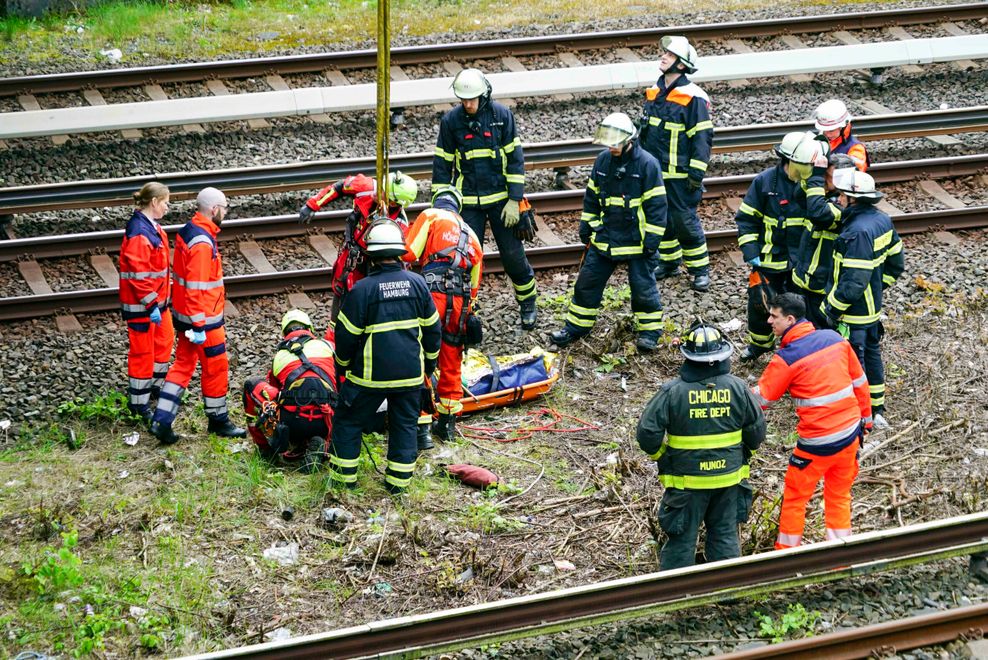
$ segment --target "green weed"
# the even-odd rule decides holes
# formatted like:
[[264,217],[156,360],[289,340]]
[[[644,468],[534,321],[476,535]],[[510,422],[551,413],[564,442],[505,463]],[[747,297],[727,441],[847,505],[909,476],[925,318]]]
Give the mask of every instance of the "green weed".
[[43,596],[52,596],[65,590],[77,587],[83,583],[83,577],[80,570],[82,561],[73,551],[78,542],[78,534],[75,530],[62,533],[62,546],[57,550],[49,546],[43,550],[44,557],[36,566],[26,562],[22,568],[23,572],[32,579],[39,594]]
[[63,416],[71,416],[88,421],[127,422],[137,421],[141,418],[132,415],[128,407],[128,397],[120,392],[110,392],[97,395],[91,402],[79,397],[62,403],[56,411]]
[[807,611],[801,603],[789,605],[787,611],[777,621],[768,615],[764,615],[759,612],[753,612],[759,621],[760,636],[770,638],[773,643],[778,643],[786,639],[792,639],[812,636],[815,627],[821,617],[821,613],[817,611]]
[[489,534],[495,534],[501,532],[513,531],[525,527],[524,523],[516,519],[506,518],[501,515],[496,502],[490,501],[481,501],[468,504],[465,513],[465,522],[467,526]]
[[609,373],[613,371],[618,366],[626,364],[627,362],[626,358],[622,356],[617,356],[608,353],[602,355],[598,358],[600,363],[595,369],[596,372]]

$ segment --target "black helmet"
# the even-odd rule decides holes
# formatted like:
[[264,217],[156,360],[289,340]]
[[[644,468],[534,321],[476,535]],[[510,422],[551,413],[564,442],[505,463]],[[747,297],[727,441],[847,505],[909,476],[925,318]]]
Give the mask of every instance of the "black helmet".
[[679,348],[687,360],[703,363],[711,364],[728,359],[733,352],[733,348],[718,329],[700,322],[691,327],[685,340]]

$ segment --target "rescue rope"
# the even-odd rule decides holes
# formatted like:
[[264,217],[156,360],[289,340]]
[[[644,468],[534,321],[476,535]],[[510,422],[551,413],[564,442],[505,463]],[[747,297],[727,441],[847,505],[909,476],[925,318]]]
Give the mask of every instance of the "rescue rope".
[[[493,440],[500,443],[509,443],[532,438],[534,434],[539,432],[560,433],[573,433],[599,429],[599,427],[577,417],[559,412],[552,408],[542,408],[527,412],[520,423],[508,424],[502,427],[466,425],[459,425],[462,435],[467,438],[486,440]],[[580,424],[577,426],[560,427],[566,420]],[[523,424],[527,417],[528,425]]]

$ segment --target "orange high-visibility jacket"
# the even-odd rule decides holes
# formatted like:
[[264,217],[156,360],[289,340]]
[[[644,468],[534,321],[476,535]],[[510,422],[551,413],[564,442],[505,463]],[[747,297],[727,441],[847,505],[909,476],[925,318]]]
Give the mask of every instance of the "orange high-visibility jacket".
[[127,224],[119,256],[120,283],[119,292],[123,318],[130,324],[149,324],[149,313],[156,306],[162,310],[167,308],[170,291],[169,249],[167,236],[160,224],[136,210]]
[[[407,253],[402,257],[406,262],[416,263],[424,268],[434,261],[454,263],[453,252],[460,238],[461,229],[468,233],[467,250],[469,264],[460,265],[470,273],[471,299],[476,299],[482,273],[483,250],[475,234],[460,216],[448,210],[431,208],[421,212],[409,230],[406,239]],[[449,255],[441,255],[445,250]]]
[[763,409],[788,391],[794,402],[799,420],[797,426],[799,448],[810,453],[829,455],[849,444],[857,437],[856,432],[862,423],[871,421],[871,408],[868,381],[851,345],[833,330],[816,330],[810,321],[802,320],[788,329],[781,339],[780,346],[763,373],[754,392]]
[[218,250],[216,237],[221,229],[198,211],[178,233],[175,243],[174,262],[173,313],[175,328],[182,331],[191,328],[199,330],[210,330],[223,326],[223,315],[225,299],[222,264]]
[[[354,227],[354,239],[362,248],[366,248],[366,241],[364,235],[368,226],[368,221],[375,213],[377,204],[376,193],[376,180],[363,174],[359,174],[346,177],[324,188],[306,201],[308,207],[316,211],[343,195],[353,197],[353,208],[360,217],[358,226]],[[389,204],[388,217],[393,220],[401,227],[403,232],[407,229],[408,223],[402,206]]]

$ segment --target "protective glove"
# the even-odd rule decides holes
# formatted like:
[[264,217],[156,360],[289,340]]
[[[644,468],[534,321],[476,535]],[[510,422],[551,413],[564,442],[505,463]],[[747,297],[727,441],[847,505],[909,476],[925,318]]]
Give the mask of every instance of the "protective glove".
[[862,420],[863,424],[862,427],[863,435],[865,438],[872,432],[873,428],[873,421],[871,420],[866,421]]
[[514,227],[519,223],[520,217],[520,202],[516,200],[509,200],[506,203],[503,209],[501,218],[503,223],[506,228],[510,228]]
[[436,369],[437,365],[437,360],[432,360],[426,359],[424,362],[424,372],[426,375],[430,375],[434,373]]
[[310,223],[315,212],[307,203],[300,208],[299,213],[299,224],[306,224]]
[[516,238],[522,241],[530,242],[534,240],[535,236],[535,230],[534,213],[528,200],[523,198],[519,206],[520,210],[520,219],[513,232]]
[[156,306],[150,311],[149,316],[151,323],[159,326],[162,320],[162,316],[161,312],[157,306]]
[[703,185],[702,179],[698,179],[691,176],[687,178],[687,184],[688,188],[692,193],[703,189]]
[[585,233],[582,229],[579,233],[579,240],[584,246],[589,245],[591,238],[591,233],[588,229]]
[[192,336],[190,340],[193,344],[200,345],[204,344],[206,340],[206,334],[204,330],[193,329]]
[[761,261],[759,256],[755,256],[746,262],[753,268],[757,268],[761,266]]
[[658,247],[644,246],[643,249],[643,255],[646,259],[650,259],[654,257],[658,251]]

